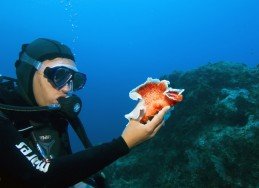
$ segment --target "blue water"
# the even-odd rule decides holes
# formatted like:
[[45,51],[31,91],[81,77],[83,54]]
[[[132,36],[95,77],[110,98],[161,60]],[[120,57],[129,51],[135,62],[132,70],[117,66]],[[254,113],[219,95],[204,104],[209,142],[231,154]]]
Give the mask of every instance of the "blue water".
[[[46,37],[61,41],[72,48],[76,56],[78,68],[88,76],[87,86],[77,94],[83,99],[84,108],[80,115],[85,123],[85,127],[89,136],[93,143],[99,143],[107,141],[120,135],[127,122],[123,115],[132,110],[136,103],[128,98],[128,92],[136,86],[145,81],[147,77],[159,77],[165,74],[169,74],[175,70],[189,70],[210,62],[224,61],[244,63],[251,67],[257,65],[259,61],[259,0],[159,0],[46,0],[27,0],[23,1],[17,0],[10,1],[2,0],[0,8],[1,39],[0,52],[0,74],[15,76],[14,66],[21,44],[29,42],[39,37]],[[82,148],[78,140],[70,129],[73,148],[76,151]]]

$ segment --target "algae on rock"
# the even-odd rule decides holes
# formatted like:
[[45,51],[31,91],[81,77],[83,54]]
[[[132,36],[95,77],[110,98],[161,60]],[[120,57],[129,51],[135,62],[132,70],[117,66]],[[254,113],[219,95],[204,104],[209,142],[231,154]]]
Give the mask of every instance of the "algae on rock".
[[117,161],[105,169],[108,179],[108,186],[113,187],[205,187],[259,187],[259,71],[259,67],[253,68],[249,68],[242,64],[238,64],[223,62],[209,64],[188,72],[174,72],[170,75],[165,75],[160,79],[166,79],[170,81],[172,87],[185,89],[184,96],[184,101],[176,106],[166,124],[160,131],[155,138],[133,149],[129,155]]

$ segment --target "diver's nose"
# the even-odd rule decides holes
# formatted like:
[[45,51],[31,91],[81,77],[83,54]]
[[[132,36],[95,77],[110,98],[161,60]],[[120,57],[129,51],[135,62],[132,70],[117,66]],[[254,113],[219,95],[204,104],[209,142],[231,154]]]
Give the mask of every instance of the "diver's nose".
[[63,93],[68,94],[66,93],[72,92],[73,88],[73,84],[72,80],[67,83],[60,89]]

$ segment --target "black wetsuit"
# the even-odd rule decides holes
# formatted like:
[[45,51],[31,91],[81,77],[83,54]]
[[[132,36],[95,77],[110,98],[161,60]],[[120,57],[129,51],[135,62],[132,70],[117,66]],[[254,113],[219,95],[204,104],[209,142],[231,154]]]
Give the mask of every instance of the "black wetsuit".
[[[28,112],[24,113],[4,112],[0,110],[0,187],[68,187],[97,172],[120,157],[128,153],[129,149],[122,137],[113,140],[113,141],[96,146],[90,147],[83,151],[73,154],[68,154],[71,152],[67,133],[67,122],[55,114],[50,113],[44,114],[45,113],[38,114],[31,113],[28,118]],[[28,126],[31,122],[38,123],[40,131],[41,124],[48,124],[49,128],[47,130],[53,133],[53,130],[61,139],[56,148],[61,148],[54,152],[56,155],[53,159],[47,160],[44,159],[37,148],[31,140],[30,131],[25,131],[21,134],[18,130]],[[25,105],[24,101],[17,94],[17,92],[7,93],[0,91],[0,102],[2,103],[16,105]],[[48,138],[42,137],[44,139]]]

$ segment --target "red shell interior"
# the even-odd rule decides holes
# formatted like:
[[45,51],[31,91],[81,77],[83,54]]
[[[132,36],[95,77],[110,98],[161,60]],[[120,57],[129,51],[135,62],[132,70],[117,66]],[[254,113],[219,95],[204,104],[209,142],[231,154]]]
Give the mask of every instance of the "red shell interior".
[[146,107],[146,112],[144,116],[141,120],[142,123],[145,123],[161,110],[163,107],[168,106],[174,106],[176,103],[181,101],[182,99],[182,95],[178,95],[178,93],[176,92],[171,92],[173,91],[168,92],[168,94],[171,98],[173,96],[175,100],[171,99],[164,94],[162,94],[166,91],[167,87],[165,83],[161,82],[156,83],[152,82],[146,84],[145,85],[140,87],[137,91],[142,97],[145,103]]

